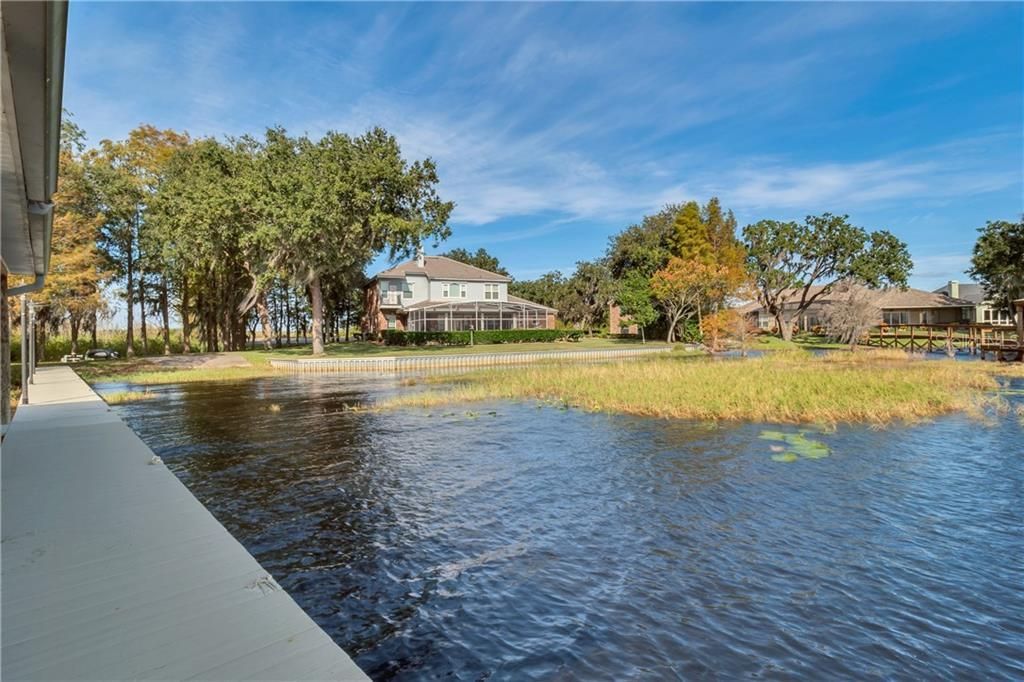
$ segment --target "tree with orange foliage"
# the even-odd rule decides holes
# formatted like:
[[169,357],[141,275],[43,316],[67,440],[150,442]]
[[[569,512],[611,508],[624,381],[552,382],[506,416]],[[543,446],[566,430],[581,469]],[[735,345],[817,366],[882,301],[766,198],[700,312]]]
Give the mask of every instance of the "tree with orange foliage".
[[65,115],[62,131],[58,187],[54,199],[55,207],[50,268],[45,287],[32,297],[44,327],[56,327],[65,321],[69,323],[73,354],[77,353],[79,332],[86,325],[95,324],[95,315],[106,307],[100,287],[110,274],[96,243],[103,217],[99,212],[96,194],[82,159],[84,133]]

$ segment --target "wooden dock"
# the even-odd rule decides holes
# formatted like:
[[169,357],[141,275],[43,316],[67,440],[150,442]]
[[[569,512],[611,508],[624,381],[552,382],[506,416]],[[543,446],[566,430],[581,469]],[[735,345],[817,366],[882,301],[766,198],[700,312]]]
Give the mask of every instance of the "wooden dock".
[[1024,346],[1018,336],[1014,327],[986,324],[961,323],[957,324],[909,324],[896,327],[883,325],[870,331],[865,342],[870,346],[902,349],[912,352],[944,352],[950,354],[965,352],[985,359],[990,356],[995,359],[1024,361]]
[[665,345],[653,345],[645,347],[599,350],[534,351],[524,352],[509,351],[501,352],[466,354],[404,355],[351,358],[328,358],[285,360],[271,360],[271,366],[299,373],[369,372],[388,373],[438,369],[461,368],[526,364],[552,360],[581,362],[635,358],[671,352],[673,347]]
[[39,368],[29,404],[20,406],[2,445],[2,582],[0,586],[3,680],[251,679],[308,680],[367,680],[357,666],[300,607],[95,393],[68,367]]

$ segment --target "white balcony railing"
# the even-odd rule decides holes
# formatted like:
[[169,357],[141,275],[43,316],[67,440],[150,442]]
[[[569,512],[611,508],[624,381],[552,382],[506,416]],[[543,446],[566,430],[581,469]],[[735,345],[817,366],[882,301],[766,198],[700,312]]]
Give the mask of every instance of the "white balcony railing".
[[381,306],[396,306],[402,304],[402,296],[401,292],[389,292],[382,293],[381,298]]

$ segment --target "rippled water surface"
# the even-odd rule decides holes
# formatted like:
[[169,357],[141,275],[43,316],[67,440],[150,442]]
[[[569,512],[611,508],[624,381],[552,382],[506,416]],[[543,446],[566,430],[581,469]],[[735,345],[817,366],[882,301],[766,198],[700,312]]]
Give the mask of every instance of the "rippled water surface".
[[973,679],[1021,679],[1024,670],[1024,429],[1014,416],[992,427],[955,416],[918,426],[876,430],[846,427],[814,438],[832,450],[827,458],[773,462],[770,442],[759,437],[764,425],[724,426],[602,415],[517,402],[380,413],[346,410],[397,389],[395,380],[301,377],[160,388],[161,398],[118,408],[140,435],[312,616],[374,679],[667,679],[699,677]]

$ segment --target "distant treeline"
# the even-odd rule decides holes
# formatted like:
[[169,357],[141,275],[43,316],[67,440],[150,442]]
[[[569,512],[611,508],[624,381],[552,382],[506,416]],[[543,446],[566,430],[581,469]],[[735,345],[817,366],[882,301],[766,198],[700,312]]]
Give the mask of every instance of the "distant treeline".
[[448,237],[447,219],[454,205],[436,195],[437,173],[432,160],[409,162],[403,158],[395,138],[378,128],[357,137],[331,132],[318,139],[290,136],[283,128],[269,128],[263,138],[191,139],[188,135],[143,125],[130,132],[125,141],[102,140],[96,148],[85,149],[83,132],[66,116],[64,121],[50,273],[46,288],[34,298],[41,327],[55,332],[66,324],[73,347],[110,312],[101,292],[112,286],[127,307],[126,353],[135,354],[135,325],[141,329],[140,347],[150,351],[149,325],[159,328],[157,352],[175,352],[171,337],[171,317],[181,319],[181,350],[241,349],[257,325],[268,345],[285,330],[306,330],[316,351],[322,350],[326,334],[357,321],[365,266],[383,251],[394,257],[410,253],[425,241]]

